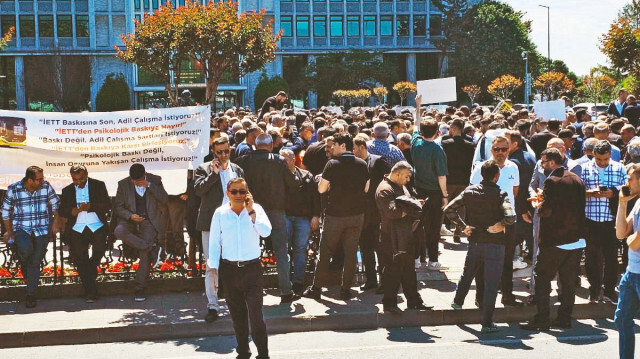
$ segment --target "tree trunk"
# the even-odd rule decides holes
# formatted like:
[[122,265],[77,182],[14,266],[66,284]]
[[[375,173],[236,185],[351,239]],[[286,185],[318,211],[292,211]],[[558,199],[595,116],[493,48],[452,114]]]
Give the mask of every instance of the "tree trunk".
[[207,77],[205,103],[211,105],[211,112],[215,112],[216,110],[216,104],[215,102],[217,90],[219,84],[217,81],[213,80],[213,77]]

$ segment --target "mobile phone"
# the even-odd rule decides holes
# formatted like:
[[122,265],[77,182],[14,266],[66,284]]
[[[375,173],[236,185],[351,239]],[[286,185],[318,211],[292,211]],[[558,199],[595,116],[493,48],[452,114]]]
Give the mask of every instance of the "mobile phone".
[[602,192],[604,192],[608,190],[609,189],[605,186],[599,186],[599,190]]
[[625,185],[621,187],[621,189],[623,196],[627,197],[631,195],[630,188],[629,186]]

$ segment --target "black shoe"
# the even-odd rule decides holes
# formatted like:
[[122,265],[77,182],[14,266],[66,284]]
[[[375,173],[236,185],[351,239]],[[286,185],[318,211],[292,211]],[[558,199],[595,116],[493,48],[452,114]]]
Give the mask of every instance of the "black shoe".
[[522,302],[517,300],[513,297],[506,297],[508,298],[503,298],[501,302],[504,306],[512,306],[517,307],[522,306]]
[[89,292],[91,293],[87,293],[84,298],[86,303],[94,303],[96,300],[97,302],[98,297],[96,292]]
[[402,311],[399,307],[395,306],[388,306],[390,307],[385,306],[384,305],[383,310],[386,313],[390,313],[397,314],[402,313]]
[[292,286],[292,292],[296,295],[300,297],[301,297],[304,291],[304,287],[303,284],[297,283],[293,283]]
[[377,283],[373,282],[366,282],[365,284],[360,287],[360,288],[362,291],[366,291],[372,289],[378,288],[378,287]]
[[284,304],[293,302],[299,299],[300,298],[299,296],[292,293],[293,294],[281,295],[281,299],[280,304]]
[[304,291],[303,296],[303,297],[312,298],[310,299],[320,300],[321,296],[321,289],[311,286],[310,286]]
[[384,294],[384,289],[382,285],[381,285],[376,289],[375,294]]
[[433,308],[433,306],[427,306],[423,303],[420,303],[414,306],[410,306],[406,309],[415,310],[423,311],[428,310],[432,310]]
[[613,292],[614,293],[603,294],[602,302],[609,303],[616,305],[617,305],[618,301],[618,297],[617,293]]
[[347,301],[353,298],[353,296],[350,290],[348,289],[341,289],[340,294],[340,299],[346,301]]
[[210,323],[214,322],[218,317],[219,315],[217,310],[215,309],[208,309],[208,311],[204,319],[205,319],[205,322]]
[[458,236],[454,235],[453,238],[454,243],[461,243],[461,241],[460,236]]
[[554,328],[566,329],[570,329],[572,328],[572,324],[571,320],[565,320],[559,319],[557,318],[551,322],[550,326]]
[[520,329],[531,331],[548,331],[550,327],[549,324],[543,324],[537,323],[533,321],[530,321],[529,323],[519,325]]
[[37,306],[37,300],[35,296],[36,295],[26,295],[26,297],[25,304],[26,308],[33,308]]
[[142,302],[146,300],[146,297],[144,289],[139,289],[135,291],[134,297],[134,301],[137,302]]

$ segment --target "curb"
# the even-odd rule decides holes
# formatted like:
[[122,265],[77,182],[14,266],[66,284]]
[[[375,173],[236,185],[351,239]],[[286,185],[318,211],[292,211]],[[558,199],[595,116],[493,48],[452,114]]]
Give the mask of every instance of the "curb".
[[[233,335],[234,331],[229,316],[207,325],[202,319],[195,322],[123,326],[95,328],[64,329],[48,331],[37,331],[0,333],[0,348],[58,345],[87,344],[117,342],[128,342],[212,336]],[[372,312],[343,313],[317,317],[275,317],[266,319],[268,333],[272,335],[294,332],[356,330],[372,330],[384,328],[476,324],[480,322],[481,313],[479,309],[461,310],[409,311],[397,314],[391,314]],[[578,304],[574,306],[573,319],[599,319],[612,318],[616,307],[609,304]],[[525,321],[533,317],[536,311],[536,307],[523,307],[519,308],[499,308],[494,311],[494,320],[499,323]],[[557,311],[557,306],[551,306],[552,317]]]

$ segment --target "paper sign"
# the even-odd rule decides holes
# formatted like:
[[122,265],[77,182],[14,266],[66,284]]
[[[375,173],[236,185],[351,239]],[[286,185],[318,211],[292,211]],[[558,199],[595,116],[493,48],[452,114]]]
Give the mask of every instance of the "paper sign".
[[565,121],[565,104],[564,100],[555,100],[557,101],[538,102],[534,102],[534,111],[537,117],[541,117],[548,121],[553,118],[561,121]]
[[419,81],[417,83],[417,94],[422,96],[422,104],[430,104],[455,101],[457,100],[456,81],[456,77],[445,78]]

